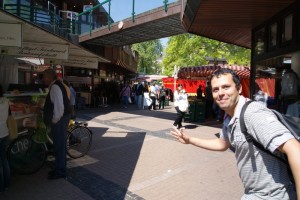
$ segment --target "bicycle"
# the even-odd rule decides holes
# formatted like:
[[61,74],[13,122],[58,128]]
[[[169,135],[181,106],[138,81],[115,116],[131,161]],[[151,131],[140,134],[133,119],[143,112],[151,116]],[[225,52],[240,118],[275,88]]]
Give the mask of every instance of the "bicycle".
[[[27,134],[21,135],[16,139],[11,142],[8,148],[8,159],[12,170],[19,174],[31,174],[35,173],[42,168],[46,161],[48,154],[48,150],[47,143],[42,143],[38,143],[34,141],[33,137],[35,133],[35,129],[29,128]],[[76,122],[74,123],[70,123],[68,128],[67,135],[67,155],[72,158],[76,159],[84,156],[89,150],[91,146],[92,142],[92,131],[88,128],[88,124],[84,122]],[[47,133],[47,142],[53,144],[51,137]]]

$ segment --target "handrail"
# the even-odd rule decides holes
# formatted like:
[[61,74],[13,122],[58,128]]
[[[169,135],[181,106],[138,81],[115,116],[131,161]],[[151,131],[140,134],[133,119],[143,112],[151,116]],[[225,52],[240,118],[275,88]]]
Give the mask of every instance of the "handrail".
[[168,10],[168,0],[164,0],[163,2],[164,4],[164,9],[166,13]]
[[[69,33],[78,34],[89,31],[91,35],[93,29],[103,26],[102,21],[94,20],[94,16],[97,14],[93,11],[98,8],[105,4],[109,5],[108,6],[108,13],[106,13],[107,19],[107,26],[110,31],[112,21],[111,20],[111,0],[104,0],[103,2],[99,3],[93,7],[80,13],[73,18],[69,19],[64,19],[57,13],[52,10],[48,10],[47,8],[43,8],[34,6],[18,4],[4,4],[3,9],[8,11],[26,20],[28,20],[34,23],[42,24],[46,24],[50,25],[52,30],[56,33],[56,29],[63,30],[68,30]],[[132,0],[132,22],[135,23],[135,0]],[[165,12],[169,11],[168,10],[168,0],[163,0],[164,8]],[[86,21],[80,16],[88,14]],[[48,8],[50,4],[48,1]],[[53,3],[51,6],[55,6]]]
[[135,22],[135,0],[133,0],[132,9],[132,21]]
[[[105,4],[108,3],[109,8],[108,19],[108,29],[110,30],[111,21],[110,20],[110,14],[111,0],[105,0],[104,2],[100,3],[93,7],[87,10],[82,12],[75,16],[75,21],[77,21],[79,16],[84,15],[84,14],[89,13],[89,17],[90,17],[92,12],[96,9]],[[90,36],[92,31],[91,25],[91,21],[90,23]]]

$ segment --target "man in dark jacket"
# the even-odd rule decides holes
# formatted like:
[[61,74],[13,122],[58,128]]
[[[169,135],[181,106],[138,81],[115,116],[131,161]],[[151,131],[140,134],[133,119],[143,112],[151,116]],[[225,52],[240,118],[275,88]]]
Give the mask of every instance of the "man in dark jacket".
[[53,137],[53,141],[55,161],[55,166],[54,170],[49,172],[48,177],[49,180],[53,179],[66,178],[66,140],[68,124],[70,119],[70,92],[67,86],[62,83],[62,81],[58,80],[55,71],[51,69],[44,70],[43,77],[44,83],[49,86],[49,92],[46,98],[44,109],[44,121],[47,126],[51,128],[51,133]]
[[138,84],[136,86],[136,103],[139,109],[142,109],[142,106],[143,102],[142,104],[144,89],[144,87],[141,81],[142,80],[138,80]]

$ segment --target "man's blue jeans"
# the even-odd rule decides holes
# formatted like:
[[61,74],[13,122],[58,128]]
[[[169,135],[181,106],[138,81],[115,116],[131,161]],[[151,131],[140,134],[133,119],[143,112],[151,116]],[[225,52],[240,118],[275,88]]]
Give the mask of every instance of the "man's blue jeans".
[[140,108],[141,110],[142,106],[142,95],[137,95],[136,98],[136,103],[139,109]]
[[122,99],[123,105],[124,107],[128,107],[128,98],[130,97],[126,96],[123,96]]
[[56,175],[65,176],[67,175],[66,170],[66,142],[67,130],[70,118],[70,115],[64,115],[56,124],[52,124],[51,127],[51,132],[53,136],[53,142],[55,161],[55,168],[54,170]]
[[9,186],[10,173],[10,169],[7,157],[7,154],[6,149],[8,145],[8,137],[3,137],[5,138],[0,138],[0,192],[4,191],[5,188]]

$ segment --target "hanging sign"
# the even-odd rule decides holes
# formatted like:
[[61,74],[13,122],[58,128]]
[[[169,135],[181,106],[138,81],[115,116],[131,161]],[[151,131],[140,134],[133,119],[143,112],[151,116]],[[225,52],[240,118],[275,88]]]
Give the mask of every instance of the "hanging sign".
[[15,47],[22,47],[22,26],[21,24],[11,23],[6,23],[0,22],[0,46]]
[[77,67],[87,68],[96,69],[98,68],[98,59],[96,58],[86,57],[82,57],[70,55],[68,60],[64,60],[60,63],[64,66]]
[[56,44],[36,43],[23,42],[23,47],[15,48],[17,47],[0,47],[0,54],[4,54],[11,55],[26,57],[42,58],[59,59],[64,60],[68,59],[69,49],[69,45]]
[[93,8],[93,5],[89,4],[91,5],[83,5],[83,12],[84,12]]

